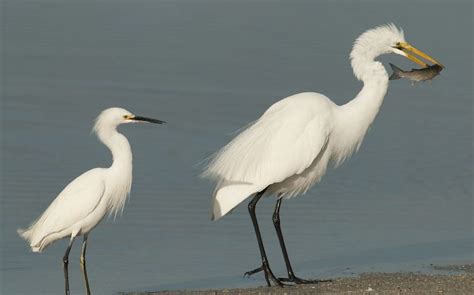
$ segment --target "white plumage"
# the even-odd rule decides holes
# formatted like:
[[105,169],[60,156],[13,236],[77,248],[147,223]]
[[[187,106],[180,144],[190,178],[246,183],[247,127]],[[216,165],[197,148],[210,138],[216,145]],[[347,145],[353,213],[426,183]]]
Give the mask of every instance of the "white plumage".
[[[436,60],[405,42],[403,31],[398,29],[392,23],[366,31],[356,39],[350,55],[351,63],[355,76],[364,83],[364,87],[354,99],[343,105],[339,106],[320,93],[301,93],[285,98],[270,106],[264,114],[219,151],[210,162],[202,175],[217,181],[212,200],[212,219],[217,220],[228,213],[246,199],[254,196],[248,207],[258,242],[263,265],[245,274],[250,275],[263,270],[268,287],[272,281],[278,285],[283,285],[282,281],[290,281],[297,284],[316,282],[304,280],[295,276],[289,260],[280,225],[280,207],[283,198],[289,198],[305,192],[323,177],[330,163],[337,166],[359,148],[364,137],[379,111],[388,87],[388,76],[382,64],[374,59],[382,54],[391,53],[399,54],[417,63],[426,66],[424,62],[410,54],[413,53],[432,62],[439,64]],[[263,195],[274,195],[278,198],[273,215],[273,220],[288,271],[288,279],[277,279],[273,274],[268,263],[255,212],[257,202]]]
[[248,275],[264,270],[268,286],[271,280],[281,285],[281,281],[275,278],[269,267],[261,238],[255,213],[256,204],[262,195],[275,195],[278,199],[274,215],[274,221],[291,281],[296,283],[305,281],[294,277],[280,230],[279,212],[282,198],[289,198],[305,192],[322,178],[331,162],[336,166],[341,163],[359,148],[366,133],[373,122],[381,106],[388,87],[388,76],[383,65],[375,60],[380,54],[397,53],[423,66],[427,64],[409,53],[414,53],[421,57],[438,64],[434,59],[405,42],[403,31],[397,28],[392,23],[366,31],[357,38],[350,54],[351,64],[356,78],[362,81],[364,86],[355,98],[344,105],[338,106],[325,96],[317,93],[300,93],[283,99],[270,106],[262,116],[239,134],[215,155],[202,175],[217,182],[212,201],[212,219],[216,220],[225,215],[247,198],[255,196],[249,204],[249,210],[257,237],[262,258],[262,266],[248,273]]
[[[310,186],[325,171],[325,165],[320,165],[307,170],[320,153],[327,145],[332,127],[329,123],[334,105],[331,101],[322,95],[314,93],[303,93],[281,100],[273,105],[254,123],[235,138],[216,155],[205,174],[220,181],[216,190],[213,211],[213,219],[217,219],[224,215],[249,196],[263,189],[270,184],[279,184],[269,188],[268,193],[282,193],[285,197],[290,197],[307,190]],[[309,175],[310,170],[323,170]],[[320,159],[327,163],[327,159]]]
[[74,237],[90,231],[102,218],[105,214],[107,206],[104,196],[105,188],[105,180],[104,169],[98,168],[86,172],[71,182],[56,198],[39,218],[26,230],[19,230],[20,235],[29,242],[30,246],[34,252],[40,252],[53,242],[64,237]]
[[[69,237],[70,241],[65,257],[66,293],[68,295],[67,270],[67,258],[71,246],[76,236],[83,235],[86,243],[88,233],[108,214],[116,214],[122,211],[126,200],[131,188],[132,178],[132,154],[130,145],[126,137],[117,131],[117,126],[121,124],[142,121],[157,123],[164,123],[159,120],[136,116],[121,108],[110,108],[102,112],[98,117],[93,129],[99,138],[111,151],[113,158],[113,164],[108,168],[95,168],[84,173],[67,185],[38,219],[25,230],[19,229],[18,233],[27,241],[34,252],[40,252],[56,240]],[[87,276],[85,275],[88,294],[90,292],[87,281]],[[83,254],[85,251],[85,244],[83,244]]]
[[113,164],[108,168],[95,168],[84,173],[69,183],[44,212],[27,230],[18,230],[22,237],[28,240],[33,251],[40,252],[50,244],[56,240],[68,237],[73,238],[78,235],[86,234],[98,224],[107,213],[115,214],[122,210],[131,188],[132,176],[132,154],[129,142],[124,135],[117,132],[116,128],[119,124],[129,122],[123,116],[133,116],[130,112],[119,108],[111,108],[102,112],[97,119],[93,130],[101,141],[111,150],[113,157]]
[[382,64],[373,59],[382,54],[394,53],[410,57],[398,44],[406,44],[403,31],[398,29],[392,23],[366,31],[357,38],[350,55],[351,63],[355,76],[364,83],[364,87],[354,99],[343,105],[339,106],[320,93],[299,93],[283,99],[270,106],[261,117],[244,130],[214,156],[203,175],[216,181],[217,185],[213,196],[212,219],[216,220],[223,216],[244,200],[267,187],[266,195],[274,194],[278,196],[288,198],[307,191],[312,185],[321,179],[331,161],[337,166],[359,148],[367,131],[377,115],[388,87],[388,76]]

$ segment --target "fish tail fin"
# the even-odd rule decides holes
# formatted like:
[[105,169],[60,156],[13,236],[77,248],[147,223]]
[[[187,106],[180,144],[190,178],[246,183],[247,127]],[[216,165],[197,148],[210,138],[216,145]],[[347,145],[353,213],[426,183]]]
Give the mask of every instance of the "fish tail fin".
[[393,64],[391,63],[389,63],[390,66],[393,72],[391,76],[390,75],[389,80],[394,80],[402,78],[401,73],[403,73],[403,70],[402,70]]

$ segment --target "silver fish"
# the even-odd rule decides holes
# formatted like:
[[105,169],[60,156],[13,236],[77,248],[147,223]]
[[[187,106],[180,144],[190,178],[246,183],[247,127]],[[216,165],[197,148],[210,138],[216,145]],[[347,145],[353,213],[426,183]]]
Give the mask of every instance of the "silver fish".
[[443,66],[436,64],[420,69],[413,69],[410,71],[405,71],[390,63],[390,65],[393,71],[392,75],[389,78],[389,80],[394,80],[402,78],[406,78],[410,79],[413,83],[421,81],[431,80],[439,74],[443,68]]

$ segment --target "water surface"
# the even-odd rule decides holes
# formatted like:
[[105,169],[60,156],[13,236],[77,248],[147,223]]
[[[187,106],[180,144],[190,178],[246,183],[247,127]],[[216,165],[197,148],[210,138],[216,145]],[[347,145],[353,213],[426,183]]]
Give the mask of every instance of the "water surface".
[[[228,141],[238,129],[259,116],[273,101],[301,91],[321,91],[340,105],[355,96],[361,85],[352,75],[348,56],[353,40],[366,29],[392,21],[404,28],[407,40],[447,65],[439,79],[412,87],[408,81],[392,81],[382,109],[358,154],[327,176],[305,196],[282,204],[282,223],[296,273],[301,277],[322,278],[372,271],[427,270],[427,265],[472,261],[473,97],[472,85],[473,43],[472,2],[410,2],[409,9],[397,1],[383,3],[231,1],[57,1],[4,1],[2,25],[1,176],[0,294],[63,294],[61,259],[67,241],[57,242],[40,255],[32,253],[15,232],[36,218],[69,181],[89,168],[110,165],[110,154],[90,133],[94,118],[104,107],[121,106],[133,112],[167,121],[168,125],[125,126],[120,129],[132,143],[134,155],[134,180],[131,197],[122,216],[102,223],[89,237],[88,264],[92,290],[97,294],[111,294],[117,291],[258,286],[264,284],[263,278],[243,279],[241,274],[259,265],[258,250],[245,205],[237,208],[233,214],[213,224],[208,217],[212,185],[198,178],[203,160]],[[271,221],[274,199],[261,200],[258,212],[269,257],[275,272],[284,275],[284,266]],[[82,294],[82,280],[79,270],[79,242],[71,252],[70,276],[73,294]],[[400,57],[381,57],[407,69],[414,66]]]

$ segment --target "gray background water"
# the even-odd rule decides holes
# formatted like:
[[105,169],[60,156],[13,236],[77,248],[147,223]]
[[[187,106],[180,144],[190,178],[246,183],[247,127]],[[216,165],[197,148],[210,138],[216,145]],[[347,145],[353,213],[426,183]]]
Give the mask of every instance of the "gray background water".
[[[428,270],[429,263],[452,263],[472,261],[473,103],[472,75],[473,55],[473,2],[395,1],[376,2],[189,1],[3,1],[2,10],[1,191],[1,258],[0,272],[1,294],[61,294],[63,289],[61,260],[67,241],[59,241],[40,255],[30,252],[25,242],[18,237],[15,229],[26,226],[44,210],[65,184],[88,168],[110,165],[110,153],[89,133],[95,117],[104,107],[119,106],[169,122],[165,125],[125,126],[121,129],[131,142],[134,154],[134,180],[131,198],[121,217],[101,223],[89,237],[88,265],[92,290],[97,294],[110,294],[117,291],[251,286],[265,284],[261,275],[243,280],[242,273],[259,265],[258,250],[245,205],[238,207],[233,214],[214,224],[208,219],[212,185],[198,178],[201,160],[226,143],[240,127],[257,118],[273,101],[301,91],[320,91],[340,104],[354,97],[362,85],[352,75],[348,57],[353,40],[366,29],[392,21],[404,28],[407,40],[446,64],[446,69],[434,82],[411,86],[407,80],[392,81],[382,109],[359,153],[337,170],[333,170],[305,196],[283,203],[282,218],[289,251],[298,275],[311,278],[333,277],[368,271]],[[262,200],[258,212],[271,263],[276,273],[284,275],[284,266],[271,221],[274,199]],[[79,242],[71,252],[71,284],[74,295],[83,293],[78,261]],[[414,66],[400,57],[381,57],[385,65],[389,60],[407,69]]]

